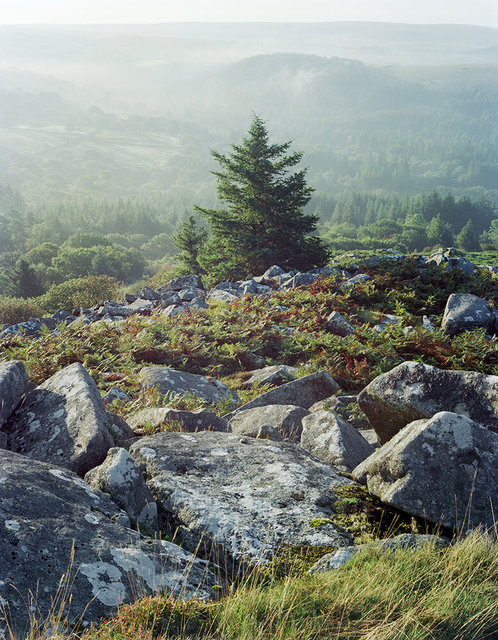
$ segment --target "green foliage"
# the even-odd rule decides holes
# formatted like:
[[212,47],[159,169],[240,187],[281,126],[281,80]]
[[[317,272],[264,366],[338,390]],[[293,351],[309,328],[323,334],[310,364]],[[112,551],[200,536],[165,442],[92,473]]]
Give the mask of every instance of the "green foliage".
[[452,227],[449,222],[444,222],[439,212],[437,215],[428,222],[426,230],[427,238],[430,244],[435,245],[450,246],[453,244],[454,234]]
[[59,309],[66,309],[70,310],[81,307],[86,308],[90,307],[101,301],[115,299],[118,291],[118,284],[114,279],[108,276],[90,276],[87,277],[69,280],[61,284],[52,286],[46,293],[38,298],[36,302],[47,312],[52,313]]
[[456,237],[456,242],[458,247],[463,250],[470,251],[480,251],[480,245],[479,240],[472,223],[470,218]]
[[20,259],[13,270],[10,275],[11,287],[12,294],[16,297],[21,298],[30,298],[40,296],[43,292],[42,284],[35,270],[24,259]]
[[178,265],[177,272],[180,274],[205,274],[206,272],[199,263],[199,259],[209,235],[207,229],[198,226],[196,217],[192,215],[180,225],[178,232],[174,238],[174,244],[181,252],[174,257]]
[[43,310],[36,301],[26,300],[15,298],[0,297],[0,327],[4,324],[10,325],[25,321],[34,317],[39,317],[43,315]]
[[271,264],[278,264],[284,268],[296,268],[306,270],[314,266],[324,266],[329,253],[320,238],[309,235],[316,230],[318,216],[303,214],[303,208],[310,200],[313,189],[306,184],[306,168],[290,174],[287,172],[300,163],[302,152],[287,153],[291,143],[271,144],[264,120],[254,115],[248,134],[239,145],[232,145],[232,151],[228,156],[212,150],[213,156],[220,166],[220,170],[212,172],[218,180],[218,199],[226,205],[225,209],[209,209],[196,207],[197,211],[207,219],[211,230],[211,238],[201,255],[200,263],[214,279],[240,279],[251,273],[262,274]]

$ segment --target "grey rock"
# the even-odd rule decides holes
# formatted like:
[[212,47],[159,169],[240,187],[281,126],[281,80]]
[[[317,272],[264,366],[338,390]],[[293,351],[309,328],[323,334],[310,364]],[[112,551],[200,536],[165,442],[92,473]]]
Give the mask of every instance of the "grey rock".
[[432,333],[437,329],[434,318],[424,315],[423,317],[422,326],[423,330]]
[[134,295],[129,293],[125,293],[125,301],[129,304],[133,303],[134,302],[138,299],[138,297]]
[[[41,621],[48,615],[61,580],[71,594],[70,609],[63,612],[62,619],[68,614],[71,623],[81,617],[84,625],[115,614],[119,604],[134,601],[138,596],[163,591],[175,593],[179,596],[209,598],[212,594],[215,577],[202,562],[172,543],[146,540],[119,522],[128,522],[127,516],[103,493],[94,489],[73,473],[50,464],[35,461],[18,454],[0,450],[0,553],[2,572],[0,583],[0,602],[8,605],[11,624],[20,637],[26,637],[29,625],[29,594],[36,594],[36,618]],[[9,638],[3,615],[0,620],[0,637],[4,631]],[[72,547],[75,557],[71,565]]]
[[381,443],[385,443],[395,434],[408,423],[418,419],[431,417],[439,411],[449,411],[467,416],[489,429],[498,433],[498,376],[490,376],[472,371],[449,371],[416,362],[405,362],[390,371],[375,378],[358,396],[359,405],[378,435]]
[[[241,406],[237,411],[240,411],[262,406],[271,405],[288,404],[303,407],[307,409],[315,403],[332,395],[339,390],[339,386],[331,376],[326,371],[321,371],[292,381],[269,391]],[[232,416],[225,416],[229,418]]]
[[0,431],[0,449],[7,449],[7,434],[3,432]]
[[182,410],[178,410],[165,407],[163,408],[147,408],[140,411],[127,417],[127,422],[135,433],[143,433],[145,428],[159,429],[162,427],[175,426],[175,430],[180,430],[185,432],[208,431],[230,432],[230,427],[228,421],[211,412],[201,410],[193,412]]
[[108,420],[100,394],[93,380],[81,364],[76,363],[61,370],[29,394],[19,411],[10,418],[4,429],[8,435],[8,445],[10,450],[23,454],[32,459],[51,463],[72,470],[81,476],[104,460],[108,449],[115,444],[107,426]]
[[467,275],[474,275],[475,271],[474,265],[468,260],[461,257],[457,257],[454,248],[448,248],[446,249],[442,249],[429,257],[427,264],[432,264],[447,269],[453,269],[458,270]]
[[198,289],[188,288],[190,289],[184,289],[178,292],[179,299],[183,302],[190,302],[196,298],[204,295],[204,290]]
[[[335,473],[331,467],[318,461],[301,448],[291,443],[279,443],[227,434],[203,432],[194,434],[163,433],[143,439],[131,446],[130,452],[137,461],[148,480],[148,485],[158,505],[161,529],[165,529],[168,524],[177,529],[179,537],[189,547],[203,546],[207,552],[220,546],[234,559],[265,562],[281,544],[346,546],[351,543],[349,536],[330,521],[337,498],[334,488],[351,482]],[[316,530],[311,523],[316,517],[324,520],[323,526]]]
[[239,402],[238,396],[225,385],[214,379],[209,380],[203,376],[180,371],[166,367],[146,367],[140,370],[140,379],[144,387],[149,388],[157,388],[161,394],[171,393],[182,396],[187,394],[191,394],[200,398],[210,404],[218,404],[228,400],[233,407]]
[[29,381],[23,362],[13,360],[0,363],[0,429],[20,403],[28,389]]
[[102,398],[104,405],[110,405],[119,406],[132,400],[132,397],[127,393],[118,387],[112,387]]
[[497,526],[493,509],[498,493],[498,436],[467,417],[449,412],[439,412],[429,419],[416,421],[406,426],[389,441],[353,470],[353,479],[367,485],[368,491],[390,505],[434,523],[458,529],[473,528],[481,525],[491,529]]
[[280,276],[285,274],[284,270],[278,266],[277,265],[273,265],[266,270],[262,277],[266,279],[270,279],[275,277],[276,276]]
[[157,301],[144,300],[139,298],[133,302],[127,305],[126,309],[130,312],[138,314],[149,314],[154,307]]
[[380,540],[367,544],[350,546],[340,549],[334,553],[326,554],[311,567],[307,573],[311,575],[322,573],[340,568],[356,555],[360,551],[370,548],[375,548],[385,551],[389,550],[392,551],[408,549],[414,550],[429,546],[436,548],[444,548],[450,546],[450,540],[442,536],[415,534],[401,534],[394,537]]
[[391,326],[397,326],[401,325],[403,321],[402,317],[391,314],[385,314],[383,320],[378,324],[373,327],[373,330],[380,331],[382,332]]
[[302,425],[301,446],[319,459],[330,464],[341,471],[351,471],[374,452],[373,448],[360,433],[334,412],[326,411],[318,411],[303,418]]
[[345,289],[349,287],[353,287],[360,283],[365,282],[372,280],[371,276],[367,274],[362,273],[350,278],[341,284],[339,288],[341,290]]
[[181,304],[181,300],[179,296],[176,292],[168,292],[161,295],[161,305],[164,309],[170,306],[177,306]]
[[108,452],[106,459],[102,464],[88,472],[85,476],[85,481],[95,488],[107,493],[116,504],[127,513],[132,521],[144,523],[153,528],[157,528],[157,506],[133,457],[123,448],[111,448]]
[[297,368],[284,365],[277,365],[273,366],[269,366],[249,372],[253,375],[244,383],[244,387],[250,387],[254,385],[261,386],[268,384],[279,386],[293,379],[297,372]]
[[162,293],[167,290],[176,291],[180,291],[186,289],[200,289],[204,290],[205,288],[199,275],[188,275],[175,278],[169,281],[157,289],[158,293]]
[[98,308],[97,313],[102,317],[107,316],[111,318],[118,316],[123,318],[132,315],[136,312],[133,308],[131,309],[126,305],[122,305],[118,303],[110,301],[106,301]]
[[8,335],[22,334],[27,336],[36,337],[41,334],[43,327],[47,327],[51,331],[55,330],[57,323],[53,318],[49,317],[50,318],[32,318],[27,321],[13,325],[9,325],[0,332],[0,339],[4,338]]
[[140,292],[139,294],[139,298],[149,301],[155,301],[160,299],[161,295],[149,287],[145,286]]
[[304,286],[312,284],[318,276],[307,272],[305,273],[298,273],[288,280],[281,285],[281,289],[286,290],[296,288],[300,286]]
[[125,420],[120,416],[110,411],[106,411],[107,424],[106,424],[113,438],[115,444],[119,445],[132,439],[135,438],[135,434]]
[[355,329],[341,314],[334,310],[327,318],[327,323],[326,328],[332,333],[339,336],[344,337],[355,333]]
[[455,293],[450,295],[447,301],[442,321],[442,327],[446,333],[453,335],[468,330],[483,327],[487,330],[491,329],[494,323],[494,315],[488,303],[483,299],[471,294]]
[[70,324],[75,321],[77,317],[64,310],[59,309],[52,315],[52,319],[58,323]]
[[[302,430],[302,421],[305,416],[309,415],[309,411],[302,407],[291,405],[265,405],[267,406],[256,407],[238,412],[231,418],[230,423],[231,430],[235,433],[252,437],[266,437],[262,434],[272,435],[271,439],[279,439],[284,438],[299,443]],[[266,427],[274,429],[280,436],[273,437],[273,432]]]
[[186,307],[180,304],[181,305],[176,305],[172,304],[164,309],[161,314],[162,317],[169,318],[173,317],[181,313],[186,311],[187,309]]
[[196,297],[191,300],[189,304],[189,308],[192,308],[201,310],[205,310],[209,308],[209,306],[202,298]]
[[214,289],[208,294],[207,299],[213,302],[231,302],[237,299],[243,295],[242,290],[237,290],[233,289],[230,291],[219,289]]

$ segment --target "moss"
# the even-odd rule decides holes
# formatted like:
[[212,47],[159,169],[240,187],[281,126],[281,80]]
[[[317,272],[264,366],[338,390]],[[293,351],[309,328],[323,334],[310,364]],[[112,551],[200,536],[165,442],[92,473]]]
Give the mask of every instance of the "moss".
[[326,524],[328,524],[332,522],[330,519],[326,518],[316,518],[310,521],[309,520],[309,525],[314,528],[318,530],[319,530]]

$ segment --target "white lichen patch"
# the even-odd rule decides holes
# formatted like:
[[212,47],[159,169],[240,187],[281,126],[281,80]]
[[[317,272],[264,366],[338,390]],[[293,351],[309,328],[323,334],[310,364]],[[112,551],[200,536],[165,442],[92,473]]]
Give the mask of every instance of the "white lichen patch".
[[140,454],[147,460],[155,458],[157,456],[157,452],[153,449],[145,447],[140,448]]
[[227,449],[219,447],[218,447],[211,449],[210,454],[213,456],[225,456],[229,455],[229,451]]
[[126,591],[125,587],[121,581],[122,573],[116,566],[103,562],[81,564],[79,568],[79,573],[85,576],[89,581],[92,586],[92,595],[103,604],[107,606],[118,606],[123,603],[126,597]]
[[99,519],[96,515],[92,514],[85,514],[84,519],[88,522],[95,525],[99,523]]
[[20,528],[20,523],[16,520],[6,520],[4,523],[6,528],[11,531],[18,531]]
[[62,408],[52,414],[52,418],[55,419],[57,419],[63,416],[65,412],[66,411]]
[[[166,586],[171,586],[171,576],[167,578],[167,574],[156,572],[156,566],[152,559],[144,552],[136,548],[129,547],[125,548],[118,548],[110,549],[114,562],[125,571],[135,573],[141,581],[146,584],[151,591],[156,592],[161,590]],[[177,574],[177,579],[181,578],[181,574]]]

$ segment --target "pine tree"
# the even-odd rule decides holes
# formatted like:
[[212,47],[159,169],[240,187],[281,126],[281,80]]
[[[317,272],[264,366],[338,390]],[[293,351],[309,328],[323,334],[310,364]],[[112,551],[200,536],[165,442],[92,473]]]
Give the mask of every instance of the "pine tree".
[[433,217],[427,225],[426,231],[428,240],[432,245],[439,244],[448,247],[452,245],[454,240],[454,235],[453,230],[450,224],[443,221],[440,214],[437,214],[437,216]]
[[16,297],[25,298],[36,297],[44,293],[40,279],[34,269],[25,260],[19,259],[11,275],[11,279],[13,294]]
[[181,252],[175,256],[175,261],[180,265],[177,271],[181,274],[202,274],[206,273],[199,263],[199,255],[208,238],[208,231],[204,228],[198,226],[196,217],[192,215],[180,225],[178,232],[173,239],[175,245]]
[[215,210],[196,207],[197,211],[207,219],[211,229],[211,238],[201,256],[201,264],[213,278],[232,279],[242,278],[250,274],[261,274],[274,263],[284,268],[296,268],[305,270],[326,264],[329,254],[322,239],[311,235],[316,229],[318,217],[314,215],[304,215],[303,209],[310,199],[313,189],[306,184],[306,168],[289,173],[301,160],[302,152],[287,153],[292,142],[271,145],[265,122],[258,116],[254,115],[247,137],[238,145],[232,145],[232,151],[228,156],[212,150],[213,156],[222,169],[213,172],[218,181],[218,198],[227,207]]
[[463,227],[457,236],[456,239],[457,246],[462,249],[468,251],[480,251],[480,245],[479,240],[472,223],[470,218]]

